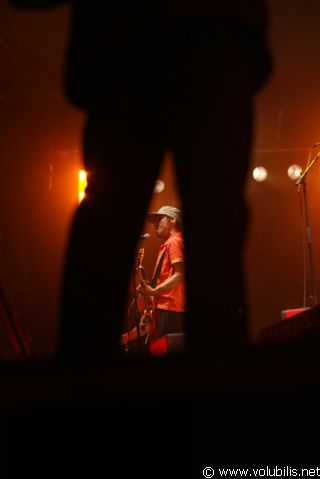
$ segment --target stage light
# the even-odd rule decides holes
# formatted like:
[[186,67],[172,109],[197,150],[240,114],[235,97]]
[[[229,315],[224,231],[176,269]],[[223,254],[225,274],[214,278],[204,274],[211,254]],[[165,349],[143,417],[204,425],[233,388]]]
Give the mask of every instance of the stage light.
[[265,181],[268,175],[268,173],[266,169],[264,167],[260,166],[253,169],[253,176],[254,180],[258,182],[262,182]]
[[289,167],[287,171],[288,177],[292,180],[296,180],[300,177],[302,170],[302,168],[298,165],[294,164]]
[[87,172],[84,170],[79,170],[78,175],[78,203],[81,203],[85,196],[85,192],[87,184]]
[[161,193],[165,188],[165,183],[161,180],[157,180],[154,187],[154,193]]

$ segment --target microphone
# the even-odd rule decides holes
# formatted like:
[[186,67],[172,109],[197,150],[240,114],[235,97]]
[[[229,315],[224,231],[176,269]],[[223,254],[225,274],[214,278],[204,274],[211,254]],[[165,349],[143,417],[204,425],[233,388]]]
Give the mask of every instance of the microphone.
[[140,239],[148,239],[152,236],[148,233],[144,233],[146,234],[142,234],[140,235]]

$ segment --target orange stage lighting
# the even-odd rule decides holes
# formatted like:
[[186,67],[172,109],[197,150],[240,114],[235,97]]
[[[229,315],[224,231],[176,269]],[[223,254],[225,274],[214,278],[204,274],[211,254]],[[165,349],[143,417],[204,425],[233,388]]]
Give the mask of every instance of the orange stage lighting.
[[79,205],[85,196],[85,192],[87,184],[87,172],[84,170],[79,170],[78,175],[78,199]]

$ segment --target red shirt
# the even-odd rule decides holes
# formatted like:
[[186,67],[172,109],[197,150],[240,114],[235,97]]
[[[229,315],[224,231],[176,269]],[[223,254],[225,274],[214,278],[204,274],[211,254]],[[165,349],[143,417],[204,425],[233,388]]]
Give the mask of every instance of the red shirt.
[[[180,262],[184,262],[183,241],[182,232],[174,232],[160,247],[155,269],[156,270],[164,249],[166,250],[161,269],[156,285],[157,286],[173,275],[173,264]],[[180,312],[185,312],[185,284],[183,280],[176,287],[169,291],[165,292],[160,295],[155,297],[156,301],[156,307],[159,309]]]

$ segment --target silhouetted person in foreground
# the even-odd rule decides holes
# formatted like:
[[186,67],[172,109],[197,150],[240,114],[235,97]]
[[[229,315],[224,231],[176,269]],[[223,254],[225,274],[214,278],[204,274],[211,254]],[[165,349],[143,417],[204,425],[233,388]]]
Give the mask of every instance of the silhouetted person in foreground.
[[[137,239],[143,225],[149,202],[165,151],[173,150],[177,177],[183,205],[187,295],[187,327],[190,351],[195,354],[227,347],[237,348],[246,342],[245,303],[242,272],[242,253],[247,221],[244,188],[249,160],[252,132],[252,103],[255,92],[264,84],[270,73],[270,59],[266,43],[267,14],[263,0],[213,0],[93,1],[70,1],[72,22],[66,69],[66,94],[70,102],[86,111],[87,122],[84,134],[84,163],[89,175],[87,198],[81,203],[73,219],[62,288],[59,353],[62,358],[85,362],[103,360],[114,357],[118,353],[121,325]],[[59,1],[10,0],[14,6],[42,7],[63,3]]]

